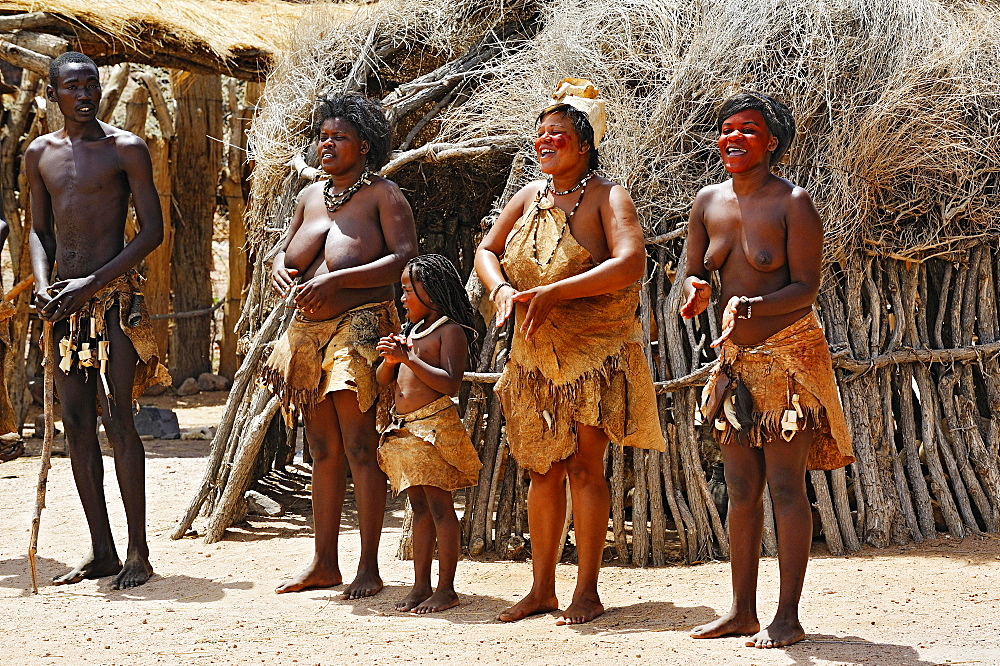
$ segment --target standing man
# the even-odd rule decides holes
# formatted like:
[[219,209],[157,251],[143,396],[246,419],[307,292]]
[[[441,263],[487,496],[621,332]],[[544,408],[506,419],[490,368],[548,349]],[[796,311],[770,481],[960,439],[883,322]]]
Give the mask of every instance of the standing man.
[[[65,128],[33,140],[24,157],[31,197],[32,227],[30,245],[37,307],[41,318],[54,323],[53,338],[59,341],[60,368],[56,380],[73,472],[90,530],[92,550],[76,568],[54,579],[55,584],[75,583],[85,579],[115,575],[115,589],[139,586],[152,576],[145,527],[144,450],[133,421],[131,403],[148,385],[170,382],[165,369],[160,366],[135,267],[163,241],[161,208],[153,182],[150,154],[144,142],[135,135],[98,121],[97,114],[102,92],[97,65],[83,53],[67,52],[52,61],[46,94],[65,116]],[[110,527],[103,485],[103,463],[97,436],[98,408],[114,454],[116,470],[127,518],[128,544],[124,565],[118,557]],[[130,194],[140,230],[126,245],[124,233]],[[51,282],[54,267],[59,275]]]
[[377,461],[376,409],[387,420],[391,388],[381,397],[374,369],[380,357],[376,347],[380,339],[399,330],[392,285],[398,281],[406,262],[417,254],[416,234],[411,208],[397,185],[373,173],[388,161],[390,130],[379,104],[357,93],[320,100],[313,129],[322,168],[328,178],[302,189],[283,248],[273,261],[272,286],[283,297],[294,290],[295,316],[288,330],[277,342],[265,366],[263,380],[281,399],[286,418],[302,415],[313,461],[312,494],[316,550],[311,564],[295,578],[278,586],[277,593],[336,586],[343,583],[338,560],[338,539],[346,485],[345,453],[353,481],[361,541],[361,555],[356,577],[343,593],[344,600],[375,595],[382,587],[377,558],[386,502],[387,478]]

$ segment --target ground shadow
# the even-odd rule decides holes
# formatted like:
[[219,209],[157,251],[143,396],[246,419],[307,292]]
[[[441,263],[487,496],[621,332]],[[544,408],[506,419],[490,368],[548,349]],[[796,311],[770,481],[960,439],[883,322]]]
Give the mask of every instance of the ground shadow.
[[861,551],[848,553],[844,555],[831,555],[825,547],[815,545],[810,556],[811,561],[829,560],[864,559],[907,557],[963,559],[972,564],[995,563],[1000,555],[1000,535],[983,533],[969,535],[961,539],[942,534],[937,538],[901,545],[894,545],[881,549],[865,545]]
[[[690,607],[678,606],[668,601],[645,601],[627,606],[607,606],[603,615],[588,623],[577,625],[566,625],[568,629],[574,630],[584,635],[609,635],[667,631],[678,631],[687,633],[695,627],[718,617],[718,610],[707,606],[698,606]],[[554,612],[551,617],[558,620],[558,613]]]
[[792,664],[799,666],[808,666],[818,662],[844,664],[893,664],[899,666],[934,666],[939,663],[920,659],[917,650],[911,646],[874,642],[855,636],[840,636],[820,634],[807,634],[806,639],[789,647],[779,649],[792,659]]
[[[0,587],[12,588],[21,590],[21,596],[28,596],[32,595],[30,567],[27,555],[0,561]],[[57,560],[40,556],[36,556],[37,575],[39,587],[50,585],[52,577],[71,569],[67,565]]]
[[[99,578],[97,594],[88,588],[86,592],[76,585],[54,586],[52,578],[73,569],[70,565],[51,558],[36,557],[36,562],[39,588],[58,587],[73,595],[99,596],[110,600],[133,601],[137,600],[186,601],[208,602],[222,600],[227,589],[251,589],[254,583],[248,581],[235,581],[223,583],[209,579],[180,575],[161,576],[156,574],[144,585],[124,590],[113,590],[114,576]],[[0,586],[22,590],[21,596],[32,595],[30,569],[27,556],[0,561]],[[190,590],[198,590],[191,595]]]
[[176,439],[172,440],[157,440],[143,441],[146,459],[179,458],[207,458],[211,448],[211,440],[193,440]]
[[[261,541],[277,538],[312,538],[314,534],[310,492],[308,486],[311,479],[304,466],[297,464],[279,472],[273,472],[255,483],[253,488],[280,503],[286,512],[280,516],[247,516],[244,521],[227,529],[224,540],[240,542]],[[387,499],[382,529],[397,530],[402,528],[405,496],[390,494]],[[358,519],[352,483],[348,483],[341,519],[341,534],[357,532]]]
[[112,588],[114,578],[101,579],[97,587],[109,600],[130,601],[165,601],[203,603],[219,601],[224,598],[226,590],[233,589],[244,590],[251,589],[255,584],[250,581],[242,581],[220,582],[209,579],[189,576],[181,574],[162,576],[156,574],[144,585],[123,590],[116,590]]
[[306,516],[285,514],[277,517],[265,517],[255,516],[226,529],[223,540],[229,542],[247,542],[264,541],[279,538],[311,538],[314,534],[311,518]]
[[340,595],[345,586],[329,591],[320,598],[332,604],[351,606],[351,614],[360,616],[381,615],[397,616],[401,618],[430,618],[446,620],[451,623],[465,625],[495,623],[498,613],[511,605],[511,601],[492,596],[466,593],[459,590],[460,605],[442,612],[420,615],[395,610],[395,604],[405,596],[412,588],[408,585],[387,584],[380,593],[374,596],[355,600],[341,600]]

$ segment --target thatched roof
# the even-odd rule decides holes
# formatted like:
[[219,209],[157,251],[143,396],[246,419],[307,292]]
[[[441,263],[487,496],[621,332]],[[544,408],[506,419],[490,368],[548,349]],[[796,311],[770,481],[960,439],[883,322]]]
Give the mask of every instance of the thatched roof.
[[[0,39],[45,55],[45,50],[61,46],[53,37],[66,40],[70,49],[85,52],[101,65],[126,61],[204,72],[220,72],[246,79],[261,79],[269,72],[308,3],[285,0],[132,0],[2,0],[0,4],[0,34]],[[322,10],[334,17],[347,17],[355,12],[354,4],[328,3]],[[11,32],[19,36],[10,40]],[[8,55],[13,50],[5,46]]]

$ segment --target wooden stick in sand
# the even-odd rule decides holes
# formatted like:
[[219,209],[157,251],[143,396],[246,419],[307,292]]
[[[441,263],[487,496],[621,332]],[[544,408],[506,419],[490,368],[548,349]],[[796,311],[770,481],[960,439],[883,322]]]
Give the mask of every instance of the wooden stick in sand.
[[28,551],[33,593],[38,594],[36,559],[41,513],[45,505],[46,488],[54,437],[54,382],[55,360],[53,341],[53,323],[45,320],[43,328],[43,346],[45,354],[44,377],[44,407],[45,427],[34,513],[32,520],[30,542]]

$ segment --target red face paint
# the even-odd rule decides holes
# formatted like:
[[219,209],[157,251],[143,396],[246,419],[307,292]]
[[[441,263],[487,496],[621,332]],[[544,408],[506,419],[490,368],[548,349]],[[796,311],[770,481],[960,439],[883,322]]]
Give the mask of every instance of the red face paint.
[[777,142],[771,134],[762,115],[756,110],[748,109],[735,114],[723,122],[717,143],[724,166],[729,173],[741,173],[769,159],[769,152],[775,148]]
[[554,133],[545,132],[536,139],[534,143],[534,147],[537,153],[539,153],[543,144],[548,143],[557,150],[560,150],[564,148],[568,145],[568,140],[566,134],[563,132]]

